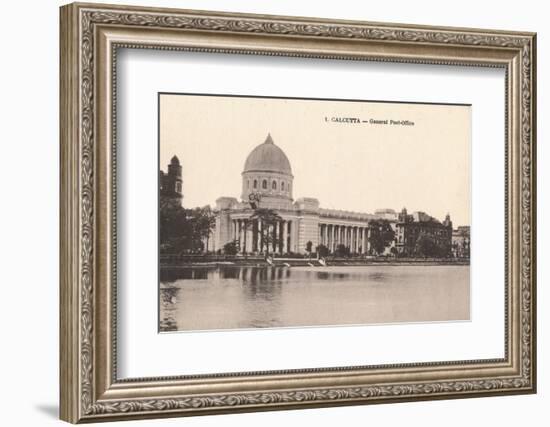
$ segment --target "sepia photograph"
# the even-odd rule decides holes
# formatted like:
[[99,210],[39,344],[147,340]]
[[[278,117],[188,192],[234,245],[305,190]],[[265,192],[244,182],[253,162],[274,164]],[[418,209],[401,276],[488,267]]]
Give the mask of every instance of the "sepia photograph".
[[158,200],[159,254],[159,332],[298,327],[346,326],[388,323],[470,321],[471,105],[367,100],[265,97],[230,95],[159,93],[159,194]]

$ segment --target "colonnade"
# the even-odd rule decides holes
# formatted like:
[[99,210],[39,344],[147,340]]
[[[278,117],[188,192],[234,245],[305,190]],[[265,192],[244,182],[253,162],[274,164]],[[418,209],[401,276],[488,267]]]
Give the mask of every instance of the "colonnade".
[[283,220],[269,225],[264,223],[260,220],[238,219],[233,219],[231,225],[231,239],[239,242],[239,251],[242,253],[257,253],[264,252],[284,254],[291,251],[294,243],[294,239],[293,235],[294,229],[294,221]]
[[359,253],[364,254],[368,253],[370,247],[368,241],[369,233],[369,229],[367,225],[363,226],[353,226],[333,224],[319,224],[319,243],[327,247],[333,253],[340,244],[350,248],[350,253]]

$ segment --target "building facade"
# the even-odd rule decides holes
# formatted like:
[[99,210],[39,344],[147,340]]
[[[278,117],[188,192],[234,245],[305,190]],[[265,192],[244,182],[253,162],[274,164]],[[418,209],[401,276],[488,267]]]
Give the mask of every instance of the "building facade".
[[423,212],[415,212],[409,215],[404,207],[399,216],[396,225],[395,246],[398,254],[405,256],[419,256],[417,255],[445,257],[451,256],[451,248],[453,229],[449,213],[443,222],[441,222],[434,218]]
[[161,198],[172,200],[180,204],[182,203],[183,195],[182,188],[183,184],[182,177],[182,168],[179,160],[177,156],[173,156],[169,165],[168,165],[166,173],[160,170],[159,175],[159,189]]
[[306,253],[309,245],[314,252],[318,245],[325,245],[331,253],[340,245],[348,246],[352,254],[368,254],[370,250],[368,240],[369,222],[375,219],[385,219],[394,224],[398,221],[395,211],[388,209],[377,211],[373,214],[321,208],[319,200],[315,198],[305,197],[294,199],[293,190],[294,179],[290,162],[283,150],[274,143],[273,138],[269,134],[265,141],[253,149],[245,161],[242,178],[241,201],[233,197],[221,197],[216,200],[216,225],[208,245],[209,252],[222,249],[226,243],[237,241],[241,253],[258,253],[264,249],[262,227],[266,226],[259,220],[249,220],[254,212],[253,206],[274,210],[281,219],[269,229],[270,235],[270,253],[280,254],[295,253]]

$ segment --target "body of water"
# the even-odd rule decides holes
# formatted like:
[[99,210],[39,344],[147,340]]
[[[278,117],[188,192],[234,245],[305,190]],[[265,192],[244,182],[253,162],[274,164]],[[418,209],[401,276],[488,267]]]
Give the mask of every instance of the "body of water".
[[248,267],[242,266],[161,268],[160,301],[160,331],[181,331],[227,329],[293,327],[408,322],[470,320],[470,289],[469,266],[459,265],[424,265],[406,266],[371,265],[367,266],[317,267]]

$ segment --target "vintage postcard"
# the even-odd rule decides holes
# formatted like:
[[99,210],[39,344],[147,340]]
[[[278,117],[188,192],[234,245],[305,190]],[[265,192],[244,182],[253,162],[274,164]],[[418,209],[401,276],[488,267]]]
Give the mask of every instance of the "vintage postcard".
[[159,328],[160,332],[264,328],[354,325],[385,323],[470,320],[470,183],[471,105],[324,99],[159,93]]

